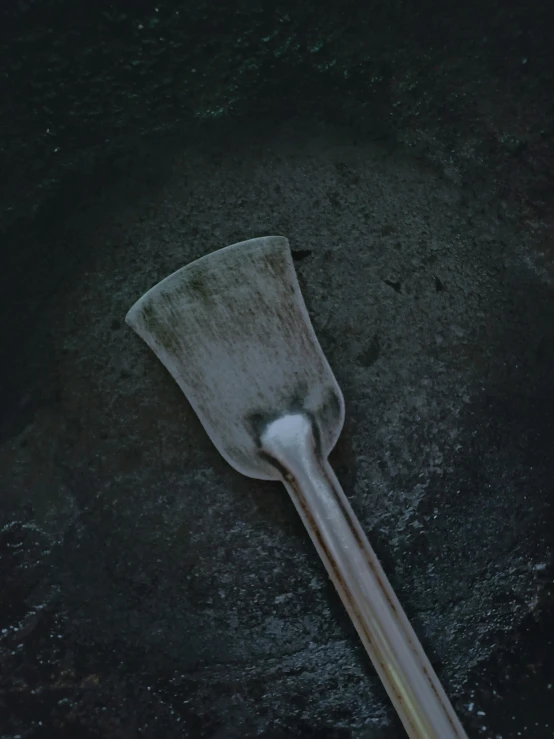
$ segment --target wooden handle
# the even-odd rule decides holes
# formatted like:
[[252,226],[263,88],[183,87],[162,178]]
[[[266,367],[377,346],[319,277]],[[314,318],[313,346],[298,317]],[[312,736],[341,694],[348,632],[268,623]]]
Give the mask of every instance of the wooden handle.
[[338,592],[410,739],[468,739],[465,732],[355,515],[330,465],[318,455],[311,420],[302,413],[282,417],[268,425],[261,437],[262,448],[281,471],[283,481]]

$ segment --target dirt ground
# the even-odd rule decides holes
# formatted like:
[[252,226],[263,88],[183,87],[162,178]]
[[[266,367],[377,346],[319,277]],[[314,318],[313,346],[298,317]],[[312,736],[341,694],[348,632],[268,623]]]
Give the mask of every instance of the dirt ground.
[[471,737],[545,739],[552,735],[554,577],[552,532],[554,321],[554,55],[552,10],[543,0],[468,0],[454,5],[436,0],[309,3],[240,0],[140,1],[5,0],[0,8],[0,632],[0,739],[225,739],[310,737],[320,739],[401,739],[401,728],[283,488],[240,477],[220,458],[173,380],[123,321],[127,310],[152,284],[196,257],[236,241],[272,233],[288,236],[313,325],[346,397],[347,424],[330,460]]
[[[122,737],[193,737],[271,735],[394,739],[403,733],[284,490],[278,485],[241,478],[219,457],[181,393],[154,356],[122,322],[127,309],[148,288],[175,269],[211,250],[257,235],[287,235],[314,326],[346,397],[347,423],[331,462],[471,736],[514,738],[528,720],[519,712],[507,727],[498,699],[510,694],[510,666],[502,661],[523,633],[542,628],[552,571],[551,505],[554,331],[552,282],[528,257],[543,236],[510,217],[503,203],[484,187],[467,187],[454,169],[424,163],[401,146],[361,141],[349,130],[302,120],[282,126],[255,125],[206,136],[195,147],[174,139],[153,142],[117,183],[94,194],[59,227],[81,259],[44,302],[25,355],[30,387],[19,408],[19,420],[0,448],[2,579],[7,597],[2,608],[3,737],[83,736]],[[534,736],[547,736],[548,712],[535,714]],[[529,656],[528,681],[545,666]]]

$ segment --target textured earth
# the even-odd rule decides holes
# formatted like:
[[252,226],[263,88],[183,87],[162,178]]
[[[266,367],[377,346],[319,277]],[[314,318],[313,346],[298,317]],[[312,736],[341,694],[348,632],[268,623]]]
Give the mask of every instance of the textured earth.
[[124,324],[125,312],[148,287],[196,257],[236,241],[265,234],[287,235],[313,324],[345,395],[348,420],[331,462],[471,737],[545,739],[552,735],[554,592],[552,545],[554,310],[554,53],[551,11],[543,0],[471,0],[452,7],[436,0],[319,4],[317,13],[290,0],[260,4],[211,0],[74,4],[68,0],[6,0],[0,9],[0,338],[0,738],[5,739],[245,738],[398,739],[404,735],[283,488],[240,477],[219,457],[183,396],[157,359]]
[[[356,511],[463,718],[471,720],[466,695],[473,669],[483,663],[503,637],[536,609],[546,570],[550,566],[551,376],[554,345],[551,286],[525,262],[533,237],[523,237],[499,205],[464,189],[453,172],[424,166],[402,150],[355,142],[349,132],[303,122],[284,129],[242,131],[231,148],[215,138],[200,148],[171,146],[153,153],[149,169],[142,161],[141,176],[151,178],[146,201],[129,191],[133,178],[87,208],[72,225],[74,246],[91,255],[41,311],[27,359],[40,383],[40,400],[30,400],[26,421],[0,448],[3,535],[14,608],[1,636],[4,666],[24,705],[37,690],[44,697],[45,717],[67,727],[86,711],[105,736],[167,736],[209,736],[218,725],[248,733],[311,726],[323,731],[343,728],[351,737],[400,736],[385,696],[281,486],[239,477],[218,455],[175,384],[151,352],[122,322],[127,308],[160,278],[200,255],[243,238],[276,233],[288,236],[314,326],[346,397],[348,423],[331,460]],[[21,735],[44,719],[15,710],[8,726]],[[37,651],[31,667],[21,668],[26,650]]]

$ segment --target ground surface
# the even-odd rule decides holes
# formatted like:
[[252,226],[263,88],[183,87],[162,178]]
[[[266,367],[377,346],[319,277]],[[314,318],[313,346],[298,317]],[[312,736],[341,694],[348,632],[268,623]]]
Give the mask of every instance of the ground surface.
[[[65,157],[59,167],[48,153],[28,112],[42,98],[44,86],[14,87],[5,140],[4,250],[2,326],[10,359],[2,368],[0,575],[2,579],[0,737],[211,737],[219,729],[244,735],[382,738],[403,736],[292,508],[279,486],[242,479],[219,458],[184,399],[155,358],[122,322],[127,308],[153,283],[193,258],[237,240],[270,233],[288,235],[313,324],[346,396],[347,425],[331,461],[472,737],[551,736],[553,667],[547,656],[552,630],[552,372],[554,365],[551,156],[552,113],[546,93],[551,53],[542,36],[545,18],[485,5],[480,16],[458,16],[450,46],[444,42],[448,18],[432,15],[414,29],[396,16],[347,16],[332,39],[333,12],[307,24],[285,8],[278,39],[301,38],[301,43],[268,52],[257,66],[237,40],[249,23],[261,40],[273,16],[238,14],[233,32],[221,37],[225,15],[214,25],[212,50],[191,43],[187,52],[204,65],[204,109],[193,87],[182,93],[191,116],[176,128],[177,114],[146,105],[119,110],[102,84],[110,67],[122,92],[129,89],[125,71],[93,61],[86,77],[87,44],[66,77],[82,106],[70,117],[61,86],[50,87],[56,121],[78,121],[61,135]],[[230,113],[208,124],[203,121],[233,86],[217,87],[219,54],[227,53],[227,70],[252,70]],[[9,74],[40,73],[40,48],[63,58],[72,18],[58,28],[63,49],[24,36],[4,41],[13,61],[22,44],[35,55]],[[131,15],[130,31],[112,7],[99,21],[118,28],[104,43],[111,60],[137,42],[142,19]],[[176,92],[177,49],[169,54],[170,79],[162,84],[156,65],[140,88],[144,98],[158,87]],[[315,61],[305,50],[328,37],[327,62]],[[373,36],[372,54],[355,38],[361,24]],[[139,8],[154,20],[165,8]],[[244,65],[229,64],[231,46]],[[35,17],[37,34],[49,24]]]

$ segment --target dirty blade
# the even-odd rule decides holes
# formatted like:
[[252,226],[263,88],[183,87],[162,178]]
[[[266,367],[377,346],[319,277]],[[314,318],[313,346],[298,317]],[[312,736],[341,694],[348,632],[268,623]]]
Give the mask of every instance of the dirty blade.
[[388,580],[326,458],[342,430],[344,411],[343,396],[315,335],[297,281],[287,239],[276,235],[237,243],[210,254],[179,270],[148,291],[129,311],[125,321],[145,340],[181,387],[216,447],[232,466],[250,478],[282,480],[334,584],[381,679],[410,739],[468,739]]

